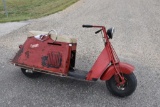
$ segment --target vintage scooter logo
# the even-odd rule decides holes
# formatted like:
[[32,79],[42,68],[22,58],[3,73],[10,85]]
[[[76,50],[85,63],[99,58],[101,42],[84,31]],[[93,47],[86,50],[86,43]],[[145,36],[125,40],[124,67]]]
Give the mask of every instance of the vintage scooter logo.
[[35,48],[39,47],[39,44],[31,44],[30,46],[31,48]]

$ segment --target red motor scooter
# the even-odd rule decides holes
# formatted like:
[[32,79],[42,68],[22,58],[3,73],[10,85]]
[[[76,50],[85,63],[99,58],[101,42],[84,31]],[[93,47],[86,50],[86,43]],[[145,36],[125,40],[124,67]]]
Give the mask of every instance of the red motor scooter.
[[80,79],[88,81],[95,81],[99,79],[105,81],[106,81],[106,85],[109,91],[114,95],[121,97],[123,97],[131,95],[135,90],[137,85],[137,81],[135,76],[133,72],[134,71],[134,67],[133,66],[126,63],[120,62],[109,40],[113,37],[114,28],[111,28],[106,31],[106,28],[103,26],[83,25],[83,27],[88,28],[99,28],[101,29],[95,32],[96,34],[100,32],[102,32],[105,46],[101,53],[98,57],[96,61],[89,72],[87,74],[81,73],[80,74],[81,71],[74,68],[75,67],[76,51],[77,42],[75,38],[72,38],[63,36],[59,36],[51,34],[51,32],[31,31],[29,36],[23,45],[20,45],[19,48],[20,48],[16,55],[11,61],[11,63],[17,66],[21,67],[22,72],[28,77],[33,78],[38,77],[43,73],[55,75],[63,77],[69,77],[77,79]]

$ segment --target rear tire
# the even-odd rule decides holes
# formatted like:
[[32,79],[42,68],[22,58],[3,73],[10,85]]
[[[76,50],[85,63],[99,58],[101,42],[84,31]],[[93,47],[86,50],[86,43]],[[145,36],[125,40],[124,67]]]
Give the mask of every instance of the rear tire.
[[124,77],[126,81],[127,82],[123,85],[125,86],[117,86],[117,84],[115,80],[115,76],[112,76],[110,80],[106,81],[106,85],[109,91],[114,95],[120,97],[125,97],[131,95],[135,90],[137,86],[137,80],[134,74],[135,73],[130,73],[132,74],[123,74]]
[[21,68],[22,73],[26,76],[30,78],[37,78],[41,76],[43,74],[38,72],[32,71],[28,72],[28,69]]

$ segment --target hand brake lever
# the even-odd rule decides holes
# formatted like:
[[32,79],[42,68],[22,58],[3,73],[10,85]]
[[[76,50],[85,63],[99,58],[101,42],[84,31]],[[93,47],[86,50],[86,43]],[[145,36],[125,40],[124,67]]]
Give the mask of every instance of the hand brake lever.
[[96,34],[98,33],[103,30],[101,29],[97,31],[94,33]]

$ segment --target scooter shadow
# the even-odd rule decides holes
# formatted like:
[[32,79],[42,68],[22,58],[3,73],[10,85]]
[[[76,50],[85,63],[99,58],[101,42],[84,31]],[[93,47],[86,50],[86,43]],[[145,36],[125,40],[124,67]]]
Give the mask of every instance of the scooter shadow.
[[39,78],[38,79],[39,81],[43,81],[44,83],[49,82],[50,82],[51,85],[55,85],[56,82],[56,84],[67,85],[73,85],[73,84],[77,86],[81,86],[80,87],[83,85],[91,86],[95,84],[95,82],[91,82],[84,80],[76,79],[68,77],[62,77],[51,75],[44,74]]

